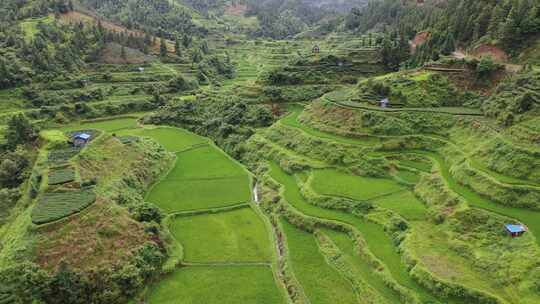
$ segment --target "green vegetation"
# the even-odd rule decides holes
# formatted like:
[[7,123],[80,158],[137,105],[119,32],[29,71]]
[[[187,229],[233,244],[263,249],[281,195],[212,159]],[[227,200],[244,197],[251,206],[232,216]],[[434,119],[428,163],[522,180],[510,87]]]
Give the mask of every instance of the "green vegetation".
[[179,299],[186,303],[199,303],[199,301],[206,303],[228,303],[251,302],[270,304],[279,303],[285,303],[279,292],[275,286],[271,270],[265,266],[220,266],[216,267],[208,266],[197,266],[184,268],[166,276],[160,283],[152,287],[147,298],[149,302],[164,303],[168,303],[176,301]]
[[319,251],[315,238],[309,233],[300,230],[285,221],[282,221],[286,237],[287,245],[290,251],[291,266],[311,303],[334,303],[337,301],[340,303],[357,303],[357,297],[350,283],[342,277],[333,269],[327,264],[323,256]]
[[[314,0],[304,1],[260,0],[99,0],[0,0],[0,263],[0,303],[111,304],[136,303],[276,303],[535,304],[540,302],[540,111],[540,80],[535,52],[540,31],[540,3],[536,0],[475,1]],[[524,234],[509,236],[506,224],[524,225]],[[84,132],[91,135],[89,142],[72,141],[74,134]]]
[[56,169],[49,171],[48,182],[49,185],[56,185],[63,184],[74,181],[76,177],[76,175],[75,171],[71,168],[67,168],[63,169]]
[[225,263],[264,262],[269,263],[271,258],[269,242],[265,227],[255,213],[249,208],[243,208],[237,210],[215,214],[208,214],[185,217],[176,217],[171,224],[170,228],[173,235],[183,245],[186,263]]
[[96,196],[94,192],[89,190],[83,191],[76,191],[52,193],[45,193],[39,199],[36,206],[33,210],[32,215],[32,221],[37,224],[42,224],[52,222],[81,211],[96,201]]
[[[329,170],[316,170],[312,173],[312,177],[310,184],[315,191],[323,195],[348,197],[356,200],[365,201],[397,192],[403,191],[403,187],[391,180],[378,178],[369,178],[358,176],[349,175],[339,171],[327,169]],[[331,185],[328,181],[332,181]]]

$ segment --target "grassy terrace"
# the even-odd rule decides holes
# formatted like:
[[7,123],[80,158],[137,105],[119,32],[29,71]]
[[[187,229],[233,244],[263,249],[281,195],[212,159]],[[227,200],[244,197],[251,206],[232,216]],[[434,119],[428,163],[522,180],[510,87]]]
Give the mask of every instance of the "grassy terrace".
[[272,254],[271,253],[270,242],[264,225],[251,208],[246,207],[241,209],[214,214],[206,214],[175,218],[170,225],[170,229],[174,237],[183,245],[186,263],[238,263],[253,262],[270,263]]
[[341,276],[325,261],[324,256],[320,253],[315,239],[313,235],[298,229],[285,221],[281,221],[285,233],[290,254],[291,264],[294,272],[304,290],[310,302],[314,304],[337,303],[351,304],[358,303],[357,297],[350,283]]
[[[480,208],[513,218],[521,222],[525,223],[536,238],[540,245],[540,212],[532,210],[509,207],[498,204],[478,194],[467,187],[460,184],[452,177],[449,166],[440,155],[432,152],[420,151],[410,151],[415,154],[426,157],[437,163],[441,170],[441,174],[448,184],[450,188],[464,198],[468,204],[474,207]],[[356,144],[360,146],[366,146],[364,139],[358,139],[338,135],[320,131],[299,123],[297,119],[300,113],[299,109],[295,109],[293,113],[284,118],[280,122],[292,127],[298,128],[311,135],[317,136],[316,133],[323,133],[324,137],[339,142],[349,144]],[[406,165],[413,166],[426,171],[429,165],[422,163],[408,161],[404,161]],[[395,153],[387,153],[377,152],[370,155],[379,157],[381,156],[398,155]]]
[[375,275],[371,266],[362,258],[357,253],[353,242],[347,234],[328,229],[324,229],[323,232],[332,239],[332,240],[339,248],[353,267],[368,281],[370,286],[372,287],[390,303],[401,303],[399,295],[387,286],[380,276]]
[[[432,301],[436,299],[426,290],[414,281],[408,274],[405,265],[402,263],[401,258],[389,236],[385,233],[382,227],[374,223],[362,219],[349,213],[321,208],[313,205],[306,201],[301,194],[294,176],[288,175],[276,163],[270,163],[270,174],[272,178],[282,185],[285,189],[284,195],[286,200],[290,204],[296,209],[306,215],[313,217],[332,220],[345,223],[354,227],[360,231],[366,241],[371,252],[386,265],[396,281],[400,284],[417,292],[421,298],[427,301]],[[449,303],[459,303],[455,301],[449,301]]]
[[[248,206],[239,206],[251,201],[250,179],[246,170],[211,143],[208,139],[182,129],[167,127],[138,127],[134,118],[121,118],[103,121],[80,123],[72,127],[78,129],[94,128],[115,133],[119,136],[133,135],[153,138],[167,150],[178,157],[171,171],[147,193],[147,199],[161,208],[170,216],[167,220],[171,234],[183,250],[181,264],[185,266],[175,269],[150,287],[144,296],[149,303],[174,303],[181,298],[183,303],[269,303],[285,303],[284,291],[278,288],[272,271],[273,255],[269,234],[265,225],[259,215]],[[220,210],[219,207],[239,205],[235,210]]]

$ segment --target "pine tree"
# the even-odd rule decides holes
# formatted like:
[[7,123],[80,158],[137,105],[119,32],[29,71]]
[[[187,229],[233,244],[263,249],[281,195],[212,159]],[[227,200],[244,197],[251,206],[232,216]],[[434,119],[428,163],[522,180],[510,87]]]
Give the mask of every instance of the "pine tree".
[[168,52],[166,42],[164,38],[161,38],[160,43],[160,56],[162,57],[166,57]]
[[121,49],[121,58],[125,60],[126,60],[127,56],[126,55],[126,51],[124,46],[122,44]]

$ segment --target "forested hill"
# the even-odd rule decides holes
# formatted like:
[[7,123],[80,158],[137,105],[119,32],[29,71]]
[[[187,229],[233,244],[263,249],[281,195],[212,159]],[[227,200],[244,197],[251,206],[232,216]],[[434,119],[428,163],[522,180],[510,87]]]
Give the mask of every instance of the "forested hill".
[[349,30],[363,32],[374,30],[386,30],[390,28],[399,32],[411,40],[417,32],[426,31],[430,34],[427,43],[419,50],[423,57],[436,59],[440,53],[447,54],[458,48],[470,48],[483,44],[496,45],[512,55],[517,55],[535,41],[540,30],[540,0],[534,0],[459,0],[437,1],[433,0],[417,1],[375,0],[370,2],[365,9],[354,9],[346,16],[345,27]]

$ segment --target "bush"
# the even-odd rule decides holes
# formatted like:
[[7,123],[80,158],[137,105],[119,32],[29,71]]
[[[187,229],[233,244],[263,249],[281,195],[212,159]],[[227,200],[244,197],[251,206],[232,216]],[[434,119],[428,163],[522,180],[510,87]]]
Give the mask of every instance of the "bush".
[[153,221],[157,223],[161,223],[163,215],[158,207],[152,204],[147,202],[143,202],[130,207],[130,211],[134,219],[141,222],[151,222]]

